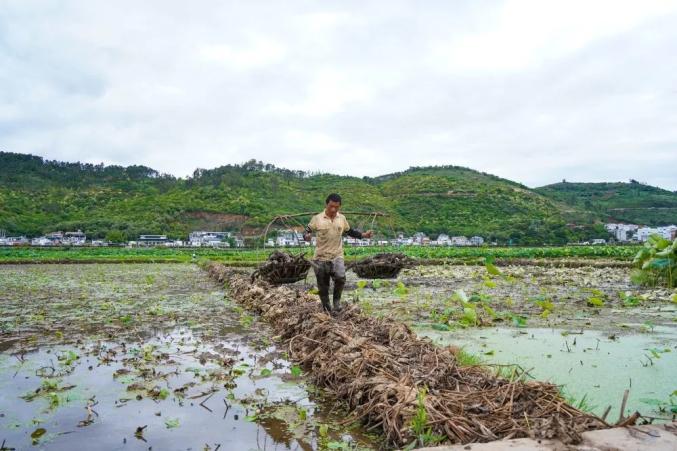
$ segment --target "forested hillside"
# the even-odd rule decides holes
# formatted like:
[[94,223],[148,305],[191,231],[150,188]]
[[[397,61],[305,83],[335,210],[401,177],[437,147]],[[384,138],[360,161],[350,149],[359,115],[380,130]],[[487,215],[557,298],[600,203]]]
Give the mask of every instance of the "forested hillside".
[[585,205],[571,204],[570,199],[549,188],[534,190],[514,182],[466,168],[453,166],[415,168],[374,178],[361,178],[293,171],[254,161],[208,169],[198,169],[188,178],[176,178],[143,166],[123,167],[49,161],[37,156],[0,152],[0,228],[11,234],[37,235],[54,230],[85,230],[90,237],[106,237],[110,232],[130,240],[142,233],[163,233],[179,238],[196,229],[241,230],[246,234],[255,234],[276,214],[321,210],[327,193],[338,192],[344,197],[344,210],[381,211],[390,214],[390,219],[381,226],[384,233],[424,231],[429,234],[480,235],[490,240],[526,244],[559,243],[605,235],[599,221],[601,217],[586,212]]

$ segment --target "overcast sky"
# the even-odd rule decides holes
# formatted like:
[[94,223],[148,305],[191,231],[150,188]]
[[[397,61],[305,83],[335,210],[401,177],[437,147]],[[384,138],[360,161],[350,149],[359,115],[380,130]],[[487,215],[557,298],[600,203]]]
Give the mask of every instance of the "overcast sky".
[[677,191],[677,1],[410,1],[154,1],[0,1],[0,150],[41,155],[49,159],[125,165],[141,164],[184,177],[197,167],[208,168],[255,159],[283,167],[361,176],[383,174],[421,165],[462,165],[518,181],[532,187],[561,181],[626,181],[631,178]]

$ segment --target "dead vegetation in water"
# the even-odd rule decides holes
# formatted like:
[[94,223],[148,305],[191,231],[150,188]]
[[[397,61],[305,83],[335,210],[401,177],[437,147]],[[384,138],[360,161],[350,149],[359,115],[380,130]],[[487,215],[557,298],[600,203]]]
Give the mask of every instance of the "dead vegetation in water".
[[398,282],[405,286],[407,291],[404,295],[390,283],[378,281],[363,281],[349,277],[346,285],[347,295],[362,307],[363,311],[378,316],[388,316],[418,326],[440,326],[448,330],[473,326],[528,327],[545,327],[572,330],[594,329],[609,333],[644,333],[652,324],[671,327],[675,322],[675,311],[677,292],[663,288],[644,288],[631,284],[629,271],[624,268],[544,268],[535,266],[515,266],[499,267],[500,275],[490,274],[486,268],[475,266],[419,266],[401,272]]
[[249,278],[216,263],[209,263],[206,268],[213,278],[229,285],[234,299],[262,316],[288,345],[290,357],[309,373],[314,383],[348,404],[354,419],[360,419],[372,429],[380,428],[390,444],[401,446],[412,444],[431,444],[442,441],[457,443],[483,442],[516,437],[557,438],[569,444],[580,440],[580,433],[586,430],[609,427],[604,421],[568,405],[555,385],[543,382],[525,381],[518,377],[501,378],[481,366],[460,367],[452,348],[439,348],[428,340],[420,339],[404,324],[390,320],[363,316],[357,306],[351,306],[334,318],[320,312],[319,303],[314,296],[286,287],[273,287],[264,283],[252,284]]
[[[0,384],[7,399],[17,399],[10,410],[0,408],[0,442],[7,438],[8,448],[27,449],[34,439],[41,446],[58,439],[61,448],[76,448],[85,432],[104,448],[113,448],[125,438],[158,447],[156,440],[172,439],[178,448],[215,449],[216,444],[205,445],[209,431],[238,430],[224,439],[219,449],[239,449],[255,446],[260,435],[262,448],[280,447],[309,449],[321,440],[338,449],[375,447],[378,443],[358,428],[340,425],[335,419],[345,417],[344,411],[325,409],[323,401],[305,387],[305,379],[297,365],[291,366],[284,354],[271,345],[269,329],[241,306],[234,306],[204,273],[193,265],[40,265],[2,268],[0,279]],[[296,407],[293,411],[286,409],[286,402]],[[303,416],[302,428],[296,421]]]
[[175,265],[145,264],[117,265],[60,265],[4,266],[0,278],[0,302],[2,310],[0,317],[0,350],[11,349],[33,350],[44,344],[70,344],[94,338],[107,339],[134,340],[147,334],[147,329],[170,330],[179,325],[186,325],[198,329],[206,337],[217,336],[224,326],[223,316],[229,311],[220,294],[210,292],[214,289],[210,280],[200,276],[200,270],[192,265]]

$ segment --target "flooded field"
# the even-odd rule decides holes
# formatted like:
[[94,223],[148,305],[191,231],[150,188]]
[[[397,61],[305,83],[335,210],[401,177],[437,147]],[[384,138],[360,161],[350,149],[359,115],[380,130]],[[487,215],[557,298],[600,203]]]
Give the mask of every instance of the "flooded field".
[[631,283],[629,268],[605,268],[589,267],[567,268],[528,266],[501,266],[499,275],[491,275],[484,266],[422,266],[403,271],[397,280],[359,280],[350,272],[348,286],[354,289],[346,296],[377,315],[394,315],[412,324],[445,324],[450,328],[505,325],[517,327],[557,327],[568,330],[594,329],[612,333],[646,332],[658,325],[671,326],[677,325],[677,290],[641,288]]
[[619,416],[621,403],[626,389],[631,390],[627,402],[625,416],[635,411],[667,421],[671,419],[677,396],[670,397],[677,388],[677,328],[657,327],[652,333],[612,336],[595,330],[587,330],[573,334],[563,329],[528,328],[524,329],[492,328],[445,332],[424,328],[417,329],[419,335],[429,337],[439,344],[458,346],[487,364],[518,364],[537,380],[549,381],[563,386],[564,395],[573,405],[601,416],[607,407],[611,407],[608,418],[614,422]]
[[[225,292],[194,264],[94,264],[90,265],[29,265],[0,267],[0,440],[8,448],[69,450],[88,442],[102,449],[363,449],[382,447],[382,441],[345,422],[348,415],[305,381],[304,375],[273,342],[273,332],[253,315],[227,300]],[[403,271],[397,280],[360,280],[350,271],[344,301],[357,304],[369,315],[394,317],[411,325],[419,335],[431,338],[435,343],[463,348],[463,364],[520,365],[531,377],[560,384],[573,405],[601,415],[610,405],[609,420],[616,421],[624,390],[631,390],[625,413],[636,410],[660,420],[672,418],[677,402],[677,306],[674,289],[641,289],[631,283],[628,268],[548,268],[532,266],[508,266],[493,274],[483,266],[427,266]],[[294,286],[314,292],[313,274]]]
[[[348,273],[346,300],[360,305],[365,312],[378,316],[393,316],[411,324],[419,335],[429,337],[439,344],[463,348],[469,365],[481,362],[497,365],[518,364],[536,379],[550,381],[563,386],[563,392],[574,405],[600,415],[610,406],[609,419],[617,419],[625,388],[631,390],[625,413],[638,410],[645,415],[668,421],[677,411],[677,293],[673,290],[640,288],[631,282],[629,268],[600,268],[596,267],[554,268],[531,266],[500,267],[499,274],[491,274],[484,266],[424,266],[403,271],[397,280],[359,280],[352,272]],[[312,274],[308,280],[308,288],[313,285]]]
[[273,346],[268,328],[224,298],[225,293],[193,264],[102,265],[73,265],[5,266],[0,269],[0,441],[7,448],[72,450],[89,444],[98,449],[357,449],[378,447],[379,440],[344,422],[347,414],[327,401],[305,382],[303,373],[286,359],[285,352]]

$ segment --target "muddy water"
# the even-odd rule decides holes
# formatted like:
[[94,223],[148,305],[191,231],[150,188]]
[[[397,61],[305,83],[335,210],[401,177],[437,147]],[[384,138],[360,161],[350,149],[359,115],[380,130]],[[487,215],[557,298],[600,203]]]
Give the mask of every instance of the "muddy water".
[[62,450],[83,449],[315,449],[324,447],[377,448],[378,440],[364,434],[359,428],[338,425],[347,415],[324,399],[272,343],[267,327],[224,299],[224,293],[193,265],[106,265],[68,266],[0,267],[0,308],[3,328],[0,337],[0,440],[6,447]]
[[441,345],[451,344],[462,347],[467,352],[480,356],[484,362],[497,364],[518,364],[529,372],[535,379],[552,382],[563,386],[564,394],[575,404],[601,416],[608,405],[612,406],[608,419],[617,421],[624,392],[628,388],[630,392],[625,415],[637,411],[646,415],[672,419],[670,394],[677,389],[677,327],[657,327],[652,331],[642,334],[622,335],[602,333],[597,331],[572,332],[561,329],[510,329],[506,328],[468,329],[460,331],[442,332],[424,328],[417,329],[418,334],[432,339]]

